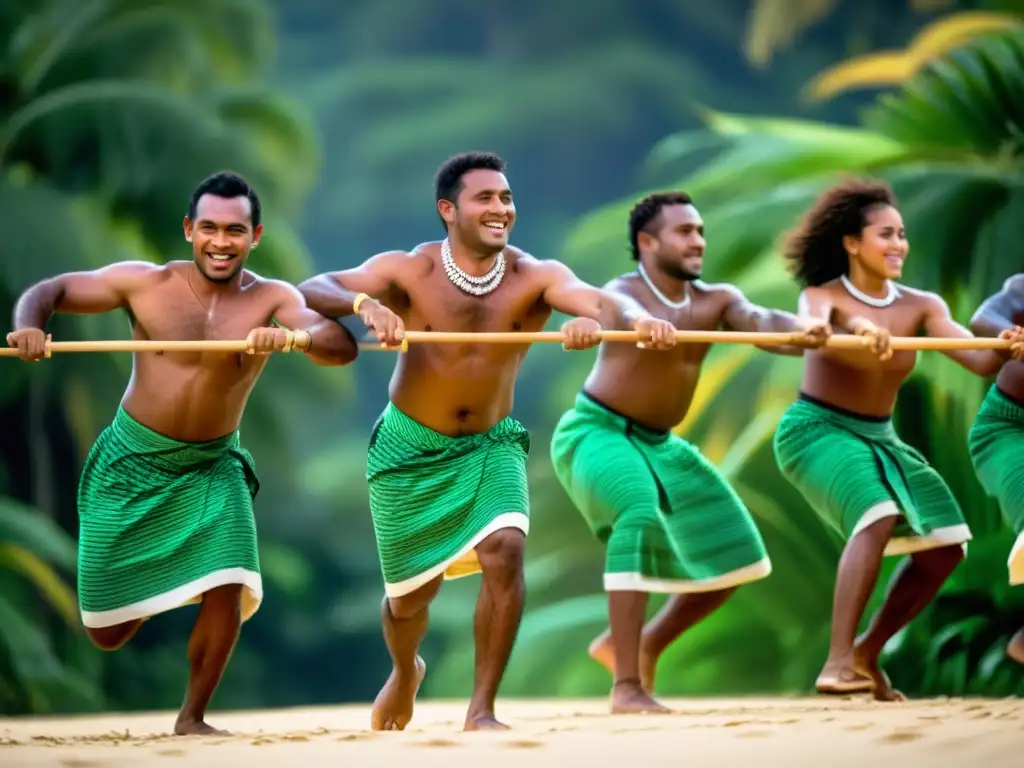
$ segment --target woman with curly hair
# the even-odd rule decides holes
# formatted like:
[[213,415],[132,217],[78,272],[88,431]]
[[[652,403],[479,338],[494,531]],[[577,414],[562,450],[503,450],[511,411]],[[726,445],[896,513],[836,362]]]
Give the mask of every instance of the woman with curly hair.
[[[878,664],[884,644],[926,606],[964,557],[971,534],[962,511],[945,482],[920,453],[896,436],[891,418],[900,387],[915,367],[916,352],[890,350],[889,335],[972,338],[971,332],[953,320],[946,303],[939,295],[898,284],[909,247],[893,190],[880,181],[854,179],[826,190],[785,242],[784,255],[803,289],[799,301],[800,314],[830,322],[835,329],[869,337],[872,351],[828,349],[807,350],[800,394],[781,419],[773,444],[779,468],[827,524],[838,530],[847,542],[839,562],[834,598],[829,656],[815,684],[821,694],[871,690],[878,700],[903,700]],[[877,580],[883,555],[909,555],[894,572],[885,601],[862,636],[856,637],[857,628]],[[1004,350],[952,350],[943,352],[959,364],[983,377],[995,374],[1009,355]],[[1014,356],[1024,352],[1024,337],[1018,328],[1003,335],[1023,343],[1015,345]]]

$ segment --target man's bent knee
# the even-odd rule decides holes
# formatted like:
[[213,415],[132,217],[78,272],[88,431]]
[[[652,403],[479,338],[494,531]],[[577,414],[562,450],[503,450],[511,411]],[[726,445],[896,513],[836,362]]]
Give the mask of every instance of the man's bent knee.
[[443,574],[410,593],[397,597],[388,597],[385,602],[392,618],[399,620],[411,618],[420,612],[430,604],[438,593],[443,582]]
[[507,528],[492,533],[479,544],[476,549],[478,558],[484,574],[511,581],[515,577],[522,572],[525,547],[525,535],[520,529]]
[[137,620],[106,627],[85,627],[86,633],[92,643],[99,649],[105,651],[116,651],[123,647],[134,635],[143,621]]

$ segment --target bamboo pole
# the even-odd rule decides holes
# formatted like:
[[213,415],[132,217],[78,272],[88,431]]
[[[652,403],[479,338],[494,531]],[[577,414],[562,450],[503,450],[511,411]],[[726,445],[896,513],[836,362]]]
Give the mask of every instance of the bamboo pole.
[[[112,340],[108,341],[91,341],[49,342],[49,353],[118,352],[209,352],[242,353],[249,351],[246,340],[203,340],[191,341],[137,340]],[[507,344],[562,343],[565,338],[560,331],[490,333],[406,331],[403,347],[385,347],[371,338],[360,343],[360,348],[369,351],[398,351],[410,343],[475,344],[484,343]],[[715,331],[677,331],[676,338],[679,343],[713,344],[718,343],[744,343],[762,345],[782,345],[798,343],[800,334]],[[943,350],[1008,349],[1011,341],[997,338],[958,338],[892,337],[890,347],[894,350]],[[824,346],[841,349],[868,349],[872,343],[868,337],[838,333],[830,337]],[[639,334],[635,331],[604,331],[600,333],[601,341],[639,343]],[[0,346],[0,357],[19,357],[18,349]]]

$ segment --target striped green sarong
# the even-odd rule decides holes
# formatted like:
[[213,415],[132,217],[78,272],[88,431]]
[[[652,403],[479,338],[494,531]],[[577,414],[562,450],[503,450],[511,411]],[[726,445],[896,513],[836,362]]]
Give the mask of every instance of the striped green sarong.
[[398,597],[411,593],[443,573],[448,580],[470,575],[481,571],[474,548],[492,532],[510,527],[529,532],[529,504],[526,463],[530,447],[530,435],[521,424],[508,416],[485,433],[455,437],[443,435],[417,422],[389,403],[373,428],[369,446],[366,477],[377,546],[387,597]]
[[252,617],[263,599],[253,504],[259,485],[251,455],[240,446],[238,432],[213,441],[197,443],[182,442],[160,434],[144,426],[119,408],[111,425],[100,434],[85,462],[78,491],[79,537],[78,589],[82,619],[86,627],[98,628],[146,618],[199,600],[205,591],[228,584],[243,584],[242,621]]
[[968,444],[972,462],[981,485],[987,494],[998,502],[1004,519],[1017,536],[1008,559],[1009,583],[1013,585],[1024,584],[1024,450],[1024,406],[1004,393],[993,383],[982,403],[969,433]]
[[800,492],[823,521],[848,540],[878,520],[891,516],[900,517],[885,551],[885,555],[899,555],[968,542],[972,536],[958,503],[943,479],[919,452],[899,439],[889,418],[866,417],[844,411],[803,395],[783,414],[774,437],[774,451],[780,471]]
[[772,569],[762,537],[745,505],[716,469],[691,443],[669,432],[655,432],[610,409],[584,393],[577,394],[574,407],[561,417],[552,436],[550,449],[555,475],[597,538],[606,545],[604,590],[680,593],[718,590],[767,577]]

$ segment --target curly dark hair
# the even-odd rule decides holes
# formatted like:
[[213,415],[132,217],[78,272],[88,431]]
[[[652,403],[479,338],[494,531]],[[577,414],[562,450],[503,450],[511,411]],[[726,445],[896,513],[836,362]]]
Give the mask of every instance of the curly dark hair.
[[782,253],[790,271],[799,282],[806,286],[818,286],[838,278],[848,271],[849,257],[842,242],[845,236],[859,236],[866,225],[868,215],[879,206],[897,206],[896,198],[890,186],[881,180],[853,178],[829,188],[822,194],[796,227],[785,236]]
[[687,205],[692,204],[692,199],[688,194],[678,191],[669,191],[650,194],[638,201],[633,207],[629,215],[629,240],[633,260],[639,261],[640,257],[638,245],[638,236],[640,232],[647,231],[652,222],[658,217],[664,207],[675,205]]

